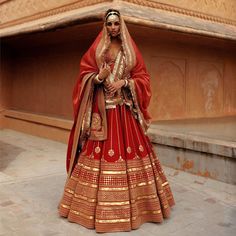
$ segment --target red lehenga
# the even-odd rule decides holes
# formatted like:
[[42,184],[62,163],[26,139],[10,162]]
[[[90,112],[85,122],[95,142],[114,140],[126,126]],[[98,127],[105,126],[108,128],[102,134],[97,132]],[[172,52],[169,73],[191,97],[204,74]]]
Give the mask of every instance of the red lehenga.
[[67,166],[68,176],[65,186],[63,196],[59,205],[59,214],[72,222],[78,223],[88,228],[94,229],[98,232],[128,231],[138,228],[143,222],[162,222],[164,218],[169,217],[171,208],[175,203],[170,187],[160,163],[153,150],[152,145],[145,133],[149,117],[147,110],[148,104],[151,96],[149,78],[140,53],[132,40],[122,19],[121,35],[122,43],[122,50],[115,63],[111,63],[112,72],[116,71],[114,78],[119,79],[125,78],[129,79],[129,86],[116,95],[116,99],[107,97],[102,85],[94,84],[94,78],[99,72],[99,67],[104,61],[109,62],[106,52],[109,41],[105,27],[93,44],[81,60],[79,77],[73,93],[74,121],[69,140],[67,154]]

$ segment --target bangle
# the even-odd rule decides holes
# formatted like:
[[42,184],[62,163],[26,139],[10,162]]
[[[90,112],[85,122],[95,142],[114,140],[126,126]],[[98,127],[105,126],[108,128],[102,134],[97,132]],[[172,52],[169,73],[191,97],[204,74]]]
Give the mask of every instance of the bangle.
[[102,83],[104,81],[99,79],[99,75],[96,75],[94,79],[95,83],[98,84]]
[[128,85],[128,80],[126,79],[124,79],[125,85],[124,83],[124,87],[127,87]]

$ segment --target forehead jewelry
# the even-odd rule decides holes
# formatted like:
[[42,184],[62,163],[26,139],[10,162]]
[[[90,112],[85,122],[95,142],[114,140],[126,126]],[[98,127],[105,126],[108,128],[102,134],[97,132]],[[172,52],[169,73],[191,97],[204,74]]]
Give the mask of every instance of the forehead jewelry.
[[116,15],[110,15],[106,20],[106,22],[112,22],[119,21],[119,17]]
[[107,21],[108,17],[112,19],[116,19],[114,18],[119,17],[119,13],[115,11],[112,11],[108,13],[105,18]]

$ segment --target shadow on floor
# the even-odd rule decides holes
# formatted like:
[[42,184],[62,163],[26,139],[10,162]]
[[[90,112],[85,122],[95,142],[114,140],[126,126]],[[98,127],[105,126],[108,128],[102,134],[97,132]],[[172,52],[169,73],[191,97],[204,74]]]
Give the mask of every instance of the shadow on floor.
[[26,151],[26,150],[17,146],[11,145],[11,144],[0,141],[0,171],[2,171],[7,168],[7,166],[19,156],[22,152]]

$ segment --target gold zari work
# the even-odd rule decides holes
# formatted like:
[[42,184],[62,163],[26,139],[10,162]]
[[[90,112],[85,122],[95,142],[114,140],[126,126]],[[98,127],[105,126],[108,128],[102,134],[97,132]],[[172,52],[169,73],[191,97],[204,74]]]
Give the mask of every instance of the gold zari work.
[[175,203],[169,185],[158,160],[151,152],[147,157],[140,159],[130,160],[114,163],[101,160],[90,159],[85,156],[81,156],[72,174],[65,187],[64,195],[59,206],[59,211],[61,216],[67,217],[69,221],[78,223],[88,228],[96,228],[96,232],[127,231],[138,228],[143,222],[161,222],[166,218],[170,216],[170,207]]

